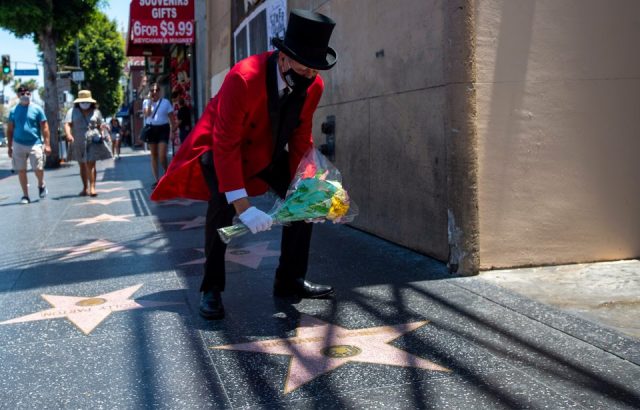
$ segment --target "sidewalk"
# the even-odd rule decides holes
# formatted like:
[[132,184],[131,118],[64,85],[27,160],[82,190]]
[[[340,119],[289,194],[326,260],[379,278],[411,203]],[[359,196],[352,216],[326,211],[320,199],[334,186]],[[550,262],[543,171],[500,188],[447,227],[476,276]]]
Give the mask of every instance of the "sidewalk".
[[[98,163],[98,198],[77,197],[80,186],[77,164],[46,172],[49,197],[26,205],[17,204],[21,196],[17,176],[11,174],[5,148],[0,148],[0,212],[2,217],[0,268],[0,408],[98,408],[121,409],[158,408],[184,409],[219,408],[383,408],[387,409],[566,408],[622,409],[640,407],[640,341],[590,317],[577,315],[527,297],[504,280],[494,282],[487,273],[473,278],[451,277],[444,264],[345,226],[325,224],[315,225],[308,279],[337,287],[334,300],[281,301],[271,295],[274,268],[278,265],[279,229],[236,239],[229,248],[227,286],[224,299],[227,316],[223,321],[206,322],[197,315],[202,267],[205,203],[188,201],[150,202],[149,157],[140,151],[123,150],[122,160]],[[273,200],[265,197],[258,200],[259,207],[268,208]],[[35,192],[35,179],[30,172],[31,190]]]
[[570,313],[598,323],[640,340],[640,260],[624,260],[620,261],[551,266],[482,272],[478,277],[543,303],[551,305]]

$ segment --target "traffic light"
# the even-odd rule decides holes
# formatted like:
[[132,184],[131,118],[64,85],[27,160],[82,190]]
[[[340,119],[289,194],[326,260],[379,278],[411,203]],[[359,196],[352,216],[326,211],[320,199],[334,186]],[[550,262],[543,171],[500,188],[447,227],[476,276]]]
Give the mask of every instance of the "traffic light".
[[5,54],[6,55],[2,55],[2,73],[6,75],[6,74],[10,74],[11,70],[10,63],[10,56]]

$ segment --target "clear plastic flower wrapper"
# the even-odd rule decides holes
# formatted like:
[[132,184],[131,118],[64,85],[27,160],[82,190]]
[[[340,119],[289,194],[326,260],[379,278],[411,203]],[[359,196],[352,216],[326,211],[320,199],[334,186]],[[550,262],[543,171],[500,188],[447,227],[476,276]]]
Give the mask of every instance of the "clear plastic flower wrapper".
[[[313,146],[305,155],[298,166],[296,173],[289,187],[284,200],[278,200],[268,214],[273,218],[274,224],[283,225],[296,221],[321,222],[328,220],[334,223],[347,223],[353,221],[359,210],[342,185],[342,178],[338,169],[323,155]],[[236,223],[230,226],[217,229],[220,237],[224,243],[229,243],[232,238],[251,232],[243,223]]]

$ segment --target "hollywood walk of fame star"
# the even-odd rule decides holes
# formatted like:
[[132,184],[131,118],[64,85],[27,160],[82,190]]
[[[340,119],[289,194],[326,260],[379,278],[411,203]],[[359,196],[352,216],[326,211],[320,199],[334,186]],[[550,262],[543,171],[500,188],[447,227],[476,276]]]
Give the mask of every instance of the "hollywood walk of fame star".
[[139,284],[112,292],[103,294],[93,297],[83,297],[50,295],[42,294],[42,298],[54,307],[49,309],[1,322],[0,325],[52,319],[65,317],[80,329],[86,336],[113,312],[178,304],[183,302],[161,302],[129,299],[143,284]]
[[[255,269],[259,268],[263,258],[271,256],[279,256],[280,252],[267,249],[269,242],[257,242],[244,247],[229,247],[225,255],[225,260],[229,261]],[[187,265],[202,264],[205,262],[205,258],[201,258],[180,264],[179,266]],[[197,251],[204,253],[204,249],[200,248],[196,248]]]
[[114,187],[112,188],[104,188],[98,189],[97,188],[96,193],[108,193],[112,192],[117,191],[127,190],[127,188],[121,187]]
[[185,230],[205,226],[206,221],[206,217],[200,216],[199,216],[191,220],[186,220],[171,222],[164,222],[164,224],[171,225],[182,225],[181,229],[179,230]]
[[113,203],[131,201],[129,198],[123,197],[115,197],[117,198],[105,199],[89,199],[88,201],[76,204],[75,203],[76,206],[91,205],[109,205]]
[[125,215],[120,215],[102,214],[95,217],[87,218],[70,219],[65,221],[74,222],[78,222],[76,226],[86,225],[107,222],[132,222],[127,219],[136,215],[131,214]]
[[405,367],[413,367],[435,371],[450,372],[450,370],[437,364],[404,351],[389,344],[400,336],[426,325],[428,321],[415,322],[397,325],[357,329],[348,329],[328,323],[308,315],[302,315],[299,327],[296,330],[296,336],[288,338],[263,340],[253,342],[210,347],[213,349],[245,351],[250,352],[285,355],[291,356],[283,393],[289,393],[319,376],[351,362],[391,365]]
[[57,260],[65,260],[86,254],[99,252],[114,253],[121,253],[129,251],[129,249],[115,243],[105,240],[99,239],[85,245],[76,247],[67,247],[44,249],[48,251],[61,252],[71,251],[64,256]]

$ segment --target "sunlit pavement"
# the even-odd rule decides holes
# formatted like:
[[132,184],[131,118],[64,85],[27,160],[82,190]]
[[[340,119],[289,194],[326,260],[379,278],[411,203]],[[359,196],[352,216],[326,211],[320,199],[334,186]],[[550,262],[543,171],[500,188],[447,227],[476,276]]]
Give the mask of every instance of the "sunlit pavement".
[[[640,341],[597,322],[530,299],[486,279],[451,277],[444,264],[351,228],[329,224],[315,225],[308,279],[337,287],[334,300],[279,300],[272,296],[273,273],[278,261],[279,229],[235,239],[228,250],[228,290],[223,294],[227,317],[210,323],[197,316],[202,267],[205,203],[192,201],[150,202],[149,157],[143,152],[124,149],[122,160],[99,162],[99,194],[96,198],[81,197],[77,165],[71,164],[45,172],[50,196],[38,200],[34,176],[30,173],[32,204],[21,206],[18,182],[3,147],[0,151],[0,200],[2,253],[0,257],[0,408],[453,408],[638,408],[640,404]],[[274,199],[265,196],[258,201],[260,208],[269,208]]]

